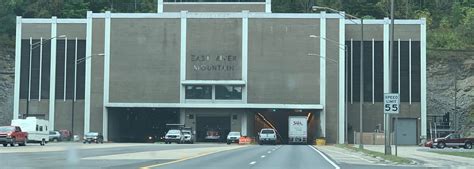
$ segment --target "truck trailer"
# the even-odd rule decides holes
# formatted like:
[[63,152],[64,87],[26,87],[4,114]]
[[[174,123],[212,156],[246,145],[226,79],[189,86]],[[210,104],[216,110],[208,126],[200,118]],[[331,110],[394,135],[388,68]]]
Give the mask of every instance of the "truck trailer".
[[306,144],[307,142],[307,117],[305,116],[289,116],[288,121],[289,121],[288,125],[289,123],[288,134],[289,132],[288,143],[291,144]]

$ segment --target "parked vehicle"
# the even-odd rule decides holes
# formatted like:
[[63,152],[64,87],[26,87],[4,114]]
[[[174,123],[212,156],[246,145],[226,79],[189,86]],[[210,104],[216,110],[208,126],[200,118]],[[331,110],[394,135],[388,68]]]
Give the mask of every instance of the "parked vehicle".
[[72,132],[68,130],[59,130],[60,136],[60,140],[63,141],[71,141],[72,139]]
[[25,119],[15,119],[11,121],[12,126],[20,126],[23,131],[28,133],[28,142],[31,142],[40,143],[41,146],[44,146],[49,140],[49,131],[48,127],[49,125],[49,121],[47,120],[42,119],[38,119],[35,117],[28,117]]
[[184,140],[183,139],[184,143],[186,143],[193,144],[194,142],[194,138],[195,140],[194,136],[193,131],[191,127],[182,127],[181,130],[182,134],[183,132]]
[[49,140],[52,141],[56,142],[61,141],[61,134],[57,131],[50,131],[49,134]]
[[258,141],[260,145],[267,143],[269,143],[275,145],[276,145],[277,138],[276,131],[274,129],[270,128],[263,128],[259,133],[259,139]]
[[206,132],[205,140],[214,141],[219,141],[221,137],[220,134],[221,133],[217,130],[213,129],[208,129]]
[[165,144],[171,144],[173,142],[180,144],[184,142],[184,137],[182,132],[180,131],[182,130],[176,129],[173,129],[169,130],[166,134],[164,140],[165,138]]
[[102,145],[103,141],[103,135],[97,132],[89,132],[85,134],[83,139],[84,139],[83,143],[85,144],[87,143],[91,144],[89,143],[98,143],[96,144],[101,143]]
[[0,142],[5,148],[9,143],[12,148],[16,144],[18,144],[20,146],[26,146],[28,139],[28,133],[24,132],[22,132],[21,128],[18,126],[0,126]]
[[289,124],[288,131],[288,140],[289,144],[293,144],[295,143],[302,144],[306,144],[307,142],[307,117],[305,116],[289,116],[288,120]]
[[466,149],[472,149],[472,145],[474,142],[474,138],[463,138],[460,134],[456,133],[453,133],[446,136],[447,137],[438,138],[434,139],[434,140],[431,146],[432,148],[435,144],[437,148],[441,148],[442,149],[446,147],[462,147]]
[[227,137],[227,143],[228,145],[232,143],[239,143],[239,140],[241,136],[241,133],[239,132],[229,132],[228,136]]

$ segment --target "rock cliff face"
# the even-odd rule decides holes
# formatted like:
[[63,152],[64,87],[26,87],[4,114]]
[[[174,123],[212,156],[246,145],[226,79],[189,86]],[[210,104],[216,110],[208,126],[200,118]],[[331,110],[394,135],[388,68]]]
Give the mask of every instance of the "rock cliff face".
[[13,115],[13,108],[14,76],[14,48],[4,48],[0,47],[0,125],[9,125]]
[[[474,109],[474,52],[453,52],[431,51],[428,58],[427,73],[427,94],[428,114],[443,114],[446,112],[456,112],[449,117],[452,122],[458,121],[457,130],[469,130],[470,127],[474,127]],[[457,111],[454,110],[456,103]]]

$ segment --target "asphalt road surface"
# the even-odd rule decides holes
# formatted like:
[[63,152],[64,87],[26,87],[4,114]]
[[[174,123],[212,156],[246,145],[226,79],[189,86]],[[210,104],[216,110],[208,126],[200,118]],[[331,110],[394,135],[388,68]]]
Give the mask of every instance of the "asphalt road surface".
[[247,145],[203,144],[182,145],[176,144],[128,144],[124,143],[120,144],[115,143],[103,144],[90,144],[85,145],[76,143],[55,143],[44,146],[32,145],[31,144],[25,147],[0,147],[0,169],[15,169],[30,168],[39,169],[98,168],[139,168],[146,169],[150,168],[169,169],[308,169],[319,168],[326,169],[349,168],[418,168],[415,166],[383,166],[370,164],[364,165],[349,165],[336,163],[329,157],[312,146],[304,145]]

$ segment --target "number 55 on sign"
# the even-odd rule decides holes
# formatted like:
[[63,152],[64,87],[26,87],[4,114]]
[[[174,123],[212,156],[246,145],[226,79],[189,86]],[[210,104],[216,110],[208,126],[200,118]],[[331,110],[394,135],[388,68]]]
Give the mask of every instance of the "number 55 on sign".
[[397,93],[385,93],[384,96],[384,113],[387,114],[398,114],[399,112],[399,105],[400,101],[399,98],[399,94]]

